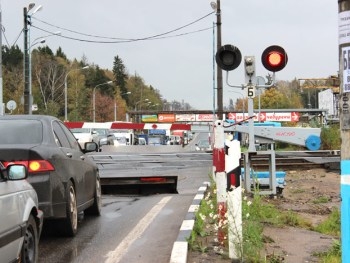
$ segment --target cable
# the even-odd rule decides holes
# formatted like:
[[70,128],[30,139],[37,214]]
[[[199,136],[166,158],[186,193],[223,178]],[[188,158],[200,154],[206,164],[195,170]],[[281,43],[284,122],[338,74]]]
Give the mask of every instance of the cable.
[[[130,42],[142,40],[146,40],[166,35],[174,32],[189,26],[202,20],[215,12],[212,12],[208,14],[185,25],[169,31],[151,36],[140,38],[131,38],[133,39],[125,38],[120,38],[110,37],[95,35],[87,34],[61,27],[57,26],[41,20],[35,17],[32,18],[47,25],[54,27],[58,29],[67,31],[73,33],[90,37],[99,38],[110,39],[121,40],[121,42],[106,42],[102,41],[97,43],[115,43]],[[71,37],[64,37],[66,38],[75,40],[84,41],[84,40],[75,38]],[[85,40],[86,42],[96,42],[98,41]],[[46,30],[40,29],[44,32]],[[39,29],[41,28],[35,27]]]
[[[81,39],[62,35],[56,35],[59,37],[72,40],[83,42],[93,43],[110,44],[129,43],[131,42],[157,40],[161,39],[172,38],[187,35],[201,32],[212,29],[212,27],[208,28],[206,28],[190,32],[183,33],[175,35],[159,37],[148,38],[140,39],[128,39],[117,41],[107,41],[95,40]],[[46,33],[53,33],[49,31],[35,26],[32,26],[32,27],[37,29]]]
[[14,46],[20,37],[23,32],[23,29],[22,29],[19,34],[18,36],[12,45],[13,46]]

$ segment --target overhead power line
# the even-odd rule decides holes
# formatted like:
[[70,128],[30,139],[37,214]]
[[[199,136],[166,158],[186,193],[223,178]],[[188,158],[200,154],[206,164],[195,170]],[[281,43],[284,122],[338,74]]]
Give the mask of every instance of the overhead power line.
[[[200,29],[195,31],[187,32],[179,34],[167,36],[154,37],[150,38],[136,39],[129,39],[114,41],[105,41],[97,40],[81,39],[63,35],[61,34],[56,36],[59,37],[76,41],[92,43],[109,44],[129,43],[132,42],[143,41],[158,40],[162,39],[178,37],[186,35],[188,35],[201,32],[208,30],[212,30],[212,26],[208,28]],[[37,29],[46,33],[54,33],[52,32],[35,26],[31,26]]]
[[[76,34],[85,36],[90,37],[104,39],[117,40],[115,41],[108,41],[98,40],[84,39],[68,36],[62,34],[58,37],[60,37],[77,41],[95,43],[123,43],[140,41],[161,39],[175,37],[201,32],[207,30],[212,29],[212,27],[198,30],[190,32],[183,33],[175,35],[165,36],[169,34],[178,31],[196,23],[215,13],[216,12],[212,12],[208,14],[189,23],[183,26],[170,30],[166,32],[146,37],[138,38],[129,38],[111,37],[96,35],[88,34],[72,30],[51,24],[34,17],[32,18],[49,26]],[[51,31],[32,25],[32,27],[47,33],[51,33]]]

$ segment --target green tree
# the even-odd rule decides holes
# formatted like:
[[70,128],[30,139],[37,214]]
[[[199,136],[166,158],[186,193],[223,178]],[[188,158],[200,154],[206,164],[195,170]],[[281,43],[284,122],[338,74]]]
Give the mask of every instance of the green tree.
[[60,57],[67,61],[67,57],[65,53],[63,51],[61,47],[59,47],[56,52],[55,56],[58,57]]
[[2,62],[3,66],[8,67],[6,68],[16,67],[22,64],[23,62],[23,52],[19,49],[18,45],[14,45],[16,46],[12,46],[9,48],[6,46],[2,46]]
[[43,55],[47,55],[53,58],[54,56],[54,54],[52,50],[46,45],[47,46],[39,47],[38,48],[39,53]]
[[114,58],[113,67],[113,72],[116,86],[119,88],[121,96],[125,100],[128,105],[129,103],[129,97],[126,93],[128,92],[127,86],[128,74],[126,73],[126,69],[121,58],[119,56],[115,56]]

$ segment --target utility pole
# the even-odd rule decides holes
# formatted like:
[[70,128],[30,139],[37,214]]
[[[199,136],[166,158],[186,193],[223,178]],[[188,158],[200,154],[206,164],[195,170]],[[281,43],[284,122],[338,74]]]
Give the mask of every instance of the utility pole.
[[24,19],[24,68],[24,92],[23,96],[24,100],[24,114],[29,114],[30,110],[29,109],[30,104],[31,106],[30,99],[30,94],[29,75],[29,62],[28,43],[28,20],[27,13],[28,15],[27,7],[24,7],[24,13],[23,11]]
[[[223,83],[222,74],[222,70],[217,64],[217,103],[218,111],[217,109],[218,114],[218,118],[219,120],[223,120]],[[217,4],[216,10],[217,22],[217,49],[218,51],[221,47],[221,15],[220,0],[217,0],[216,4]]]
[[340,164],[341,168],[341,183],[340,187],[341,195],[341,241],[342,263],[350,263],[350,216],[349,212],[350,202],[350,150],[348,146],[350,142],[350,73],[350,0],[338,0],[338,16],[339,26],[338,30],[339,56],[339,69],[340,91],[340,99],[339,103],[340,111],[340,130],[342,143],[341,150],[341,160]]

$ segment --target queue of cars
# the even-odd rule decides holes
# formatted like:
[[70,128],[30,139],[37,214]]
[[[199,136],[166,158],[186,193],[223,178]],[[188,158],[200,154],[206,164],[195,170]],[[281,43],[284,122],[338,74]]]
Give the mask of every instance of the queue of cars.
[[[11,175],[16,167],[16,173],[21,170],[17,166],[22,167],[26,173],[24,182],[28,181],[38,197],[32,197],[33,210],[27,211],[28,215],[32,212],[33,216],[43,213],[44,219],[52,223],[58,234],[65,236],[74,236],[78,229],[78,214],[82,212],[96,216],[100,216],[101,206],[101,186],[98,168],[85,154],[99,150],[96,142],[85,142],[83,150],[79,145],[77,140],[64,123],[54,117],[41,115],[6,115],[0,117],[0,165]],[[40,229],[40,223],[35,228],[32,221],[39,221],[35,219],[31,219],[29,224],[20,223],[21,227],[29,231],[24,238],[27,242],[19,241],[35,248],[34,231],[29,229]],[[20,184],[20,181],[12,181],[10,176],[4,175],[1,179],[6,181],[0,189],[4,191],[12,186],[13,192],[23,191],[24,187],[15,187],[15,183]],[[15,211],[3,210],[1,214],[15,217]],[[5,236],[1,236],[0,249],[2,249],[8,240]],[[22,194],[22,202],[26,201],[28,195]],[[31,260],[22,262],[36,262]],[[3,219],[0,224],[3,228]],[[18,213],[21,207],[17,207]],[[23,175],[18,178],[24,179]],[[0,234],[6,232],[0,231]]]
[[71,131],[78,141],[78,142],[83,150],[86,142],[95,142],[98,146],[99,148],[104,145],[114,145],[115,137],[113,133],[108,129],[102,128],[70,128]]
[[78,230],[78,214],[99,216],[101,212],[101,181],[97,165],[88,157],[87,153],[100,151],[102,145],[114,145],[115,137],[110,129],[98,128],[68,128],[65,123],[54,117],[43,115],[5,115],[0,117],[0,201],[1,207],[0,220],[0,262],[23,262],[36,263],[38,255],[38,244],[44,220],[49,221],[58,234],[71,237],[75,236]]

